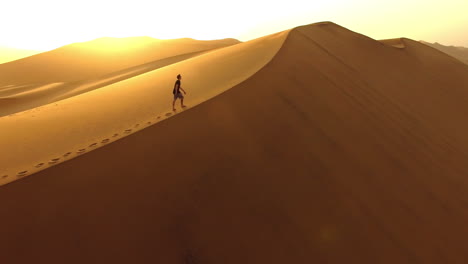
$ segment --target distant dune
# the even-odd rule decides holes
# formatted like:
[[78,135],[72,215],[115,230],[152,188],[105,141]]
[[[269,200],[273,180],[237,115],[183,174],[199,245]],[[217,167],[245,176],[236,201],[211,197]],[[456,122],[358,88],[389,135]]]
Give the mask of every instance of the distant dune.
[[29,50],[12,48],[8,47],[4,47],[0,46],[0,64],[20,59],[31,56],[36,54],[41,53],[41,51]]
[[0,85],[16,85],[36,83],[70,82],[99,77],[103,75],[134,66],[178,55],[200,51],[208,50],[239,43],[239,41],[233,39],[209,41],[202,41],[190,39],[160,40],[147,37],[136,37],[134,38],[103,38],[88,42],[73,44],[62,47],[52,51],[46,52],[30,57],[0,65]]
[[464,47],[451,46],[447,46],[437,43],[431,43],[423,41],[420,42],[427,45],[428,45],[450,55],[451,56],[458,59],[466,64],[468,64],[468,48]]
[[139,37],[137,38],[103,38],[88,42],[73,44],[61,48],[9,63],[0,65],[0,116],[7,115],[31,109],[90,91],[162,67],[187,59],[218,48],[238,44],[239,40],[231,39],[204,41],[189,39],[159,40],[147,37]]
[[[10,183],[0,187],[0,246],[5,263],[155,263],[439,263],[464,263],[468,257],[466,241],[468,174],[468,66],[455,59],[424,44],[406,38],[379,42],[330,22],[323,22],[297,28],[251,41],[222,48],[26,112],[0,118],[3,135],[0,144],[7,155],[0,156],[0,183]],[[170,90],[177,72],[183,75],[182,85],[187,91],[186,101],[190,108],[179,113],[170,112],[172,97]]]

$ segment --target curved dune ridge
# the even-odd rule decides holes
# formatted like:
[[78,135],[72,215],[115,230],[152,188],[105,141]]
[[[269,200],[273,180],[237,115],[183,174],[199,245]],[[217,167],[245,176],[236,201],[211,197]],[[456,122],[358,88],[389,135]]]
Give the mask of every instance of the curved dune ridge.
[[[90,91],[50,104],[23,112],[1,118],[2,135],[0,145],[4,149],[8,149],[8,155],[0,155],[0,185],[5,184],[85,153],[149,126],[173,115],[172,108],[172,90],[177,74],[181,73],[188,84],[187,88],[188,94],[186,104],[192,107],[226,90],[243,81],[260,69],[271,59],[279,48],[288,32],[283,32],[245,43],[238,44],[213,51],[163,67],[142,75],[139,69],[131,69],[133,77],[96,89],[91,87]],[[63,95],[62,85],[56,84],[51,87],[43,88],[45,96],[50,97],[54,90]],[[30,93],[37,95],[40,91],[23,92],[25,97]],[[12,100],[9,104],[18,105],[18,100]],[[124,77],[129,74],[126,70]],[[100,82],[106,82],[106,78]]]
[[[134,117],[145,120],[144,111],[131,110],[147,104],[146,97],[138,97],[159,76],[184,73],[183,84],[190,94],[201,94],[195,102],[205,102],[185,112],[91,152],[0,188],[2,217],[0,223],[2,259],[8,263],[28,263],[34,261],[54,263],[177,263],[463,263],[468,258],[466,240],[468,169],[468,128],[465,121],[468,111],[468,67],[456,60],[418,42],[402,39],[405,49],[396,49],[332,23],[319,23],[294,29],[282,34],[230,47],[112,85],[112,104],[105,100],[111,93],[104,88],[62,101],[59,106],[41,110],[45,116],[54,116],[60,120],[91,119],[92,104],[86,105],[78,115],[60,119],[60,113],[78,108],[93,97],[101,99],[101,115],[105,110],[111,116]],[[258,59],[242,60],[242,56],[257,56],[266,48],[271,49],[253,75],[246,79],[246,67]],[[228,69],[230,74],[242,72],[236,80],[225,83],[225,87],[236,84],[232,89],[210,90],[203,82],[221,83],[228,75],[219,76]],[[213,63],[216,57],[218,64],[209,66],[214,75],[199,67],[205,62]],[[169,79],[160,81],[165,88],[173,82]],[[125,87],[137,87],[130,94]],[[132,96],[125,102],[119,96]],[[98,124],[106,127],[113,123]]]

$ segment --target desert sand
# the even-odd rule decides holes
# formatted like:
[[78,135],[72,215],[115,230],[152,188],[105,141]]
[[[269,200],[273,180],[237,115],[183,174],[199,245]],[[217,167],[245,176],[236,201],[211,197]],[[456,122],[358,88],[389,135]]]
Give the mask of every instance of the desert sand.
[[162,67],[223,47],[240,43],[234,39],[228,39],[208,41],[202,41],[190,39],[159,40],[147,37],[137,37],[133,38],[103,38],[88,42],[72,44],[52,51],[43,53],[23,59],[0,65],[0,116],[8,115],[45,105],[105,86]]
[[449,46],[443,45],[439,43],[431,43],[423,41],[419,41],[422,43],[432,47],[441,51],[453,57],[458,59],[466,64],[468,64],[468,48],[464,47],[454,46]]
[[[0,202],[0,246],[4,263],[352,263],[465,263],[468,259],[467,230],[468,151],[468,126],[465,120],[468,113],[468,66],[457,60],[424,44],[406,38],[380,42],[330,22],[324,22],[296,28],[251,41],[221,48],[46,105],[0,118],[2,155],[0,161]],[[182,74],[188,109],[171,113],[172,86],[178,73]]]
[[20,49],[2,46],[0,46],[0,64],[1,64],[17,60],[34,55],[42,52],[40,51],[34,50]]
[[[424,41],[418,41],[421,43],[431,47],[451,56],[451,57],[455,58],[468,65],[468,48],[463,47],[451,46],[447,46],[437,43],[431,43]],[[395,39],[390,39],[378,40],[381,42],[385,44],[390,45],[397,48],[404,48],[404,44],[403,39],[405,38],[397,38]]]
[[[275,54],[287,34],[286,32],[262,38],[257,40],[199,54],[180,55],[176,58],[170,57],[161,66],[161,61],[129,68],[106,77],[71,88],[63,86],[59,83],[54,83],[31,90],[28,86],[19,88],[28,90],[4,99],[7,109],[30,106],[20,101],[34,97],[36,103],[46,100],[55,102],[0,118],[0,125],[2,129],[1,146],[12,151],[7,155],[0,156],[0,175],[11,175],[0,180],[0,185],[14,180],[19,176],[25,176],[84,153],[142,129],[172,115],[172,91],[177,74],[182,73],[185,80],[190,83],[190,100],[189,105],[194,106],[242,82],[264,66]],[[68,99],[57,101],[57,95]],[[148,71],[148,68],[158,66],[156,70]],[[116,81],[109,85],[104,85],[112,80]]]
[[87,42],[71,44],[54,50],[0,65],[0,85],[19,85],[33,83],[70,82],[99,77],[116,71],[166,58],[189,53],[217,48],[239,43],[239,41],[232,39],[209,41],[203,41],[187,39],[162,40],[146,37],[134,37],[132,38],[102,38]]

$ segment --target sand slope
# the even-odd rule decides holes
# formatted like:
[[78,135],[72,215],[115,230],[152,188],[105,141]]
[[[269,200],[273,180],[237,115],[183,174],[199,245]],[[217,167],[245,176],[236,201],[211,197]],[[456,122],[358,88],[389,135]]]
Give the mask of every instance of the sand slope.
[[458,59],[466,64],[468,64],[468,48],[464,47],[451,46],[447,46],[437,43],[431,43],[423,41],[420,42],[424,44],[425,44],[441,51],[453,57]]
[[[292,30],[273,59],[252,77],[214,98],[181,114],[101,148],[1,188],[0,247],[4,250],[3,259],[8,262],[81,263],[85,262],[144,263],[465,263],[468,258],[466,240],[468,170],[467,161],[468,133],[465,118],[468,113],[468,66],[418,42],[403,39],[404,48],[395,48],[330,23],[320,23]],[[187,78],[186,83],[195,82],[195,78]]]
[[[466,64],[468,64],[468,48],[451,46],[445,46],[438,43],[431,43],[423,41],[419,41],[419,42],[451,56]],[[394,39],[389,39],[379,40],[379,42],[384,43],[384,44],[398,48],[405,48],[404,41],[410,41],[410,40],[403,38],[398,38]],[[436,53],[431,52],[434,54]]]
[[135,66],[114,72],[98,77],[79,81],[42,84],[21,85],[6,87],[0,90],[0,117],[32,109],[55,102],[97,89],[101,88],[120,81],[131,78],[150,71],[209,52],[211,50],[181,54],[183,55],[174,56]]
[[40,53],[41,51],[32,50],[20,49],[12,48],[8,47],[0,46],[0,64],[6,63],[12,61],[20,59]]
[[383,43],[390,46],[397,48],[401,48],[401,49],[405,48],[404,39],[405,38],[397,38],[393,39],[389,39],[379,40],[379,42]]
[[[97,89],[93,87],[106,85],[107,79],[100,80],[96,83],[85,84],[75,88],[88,91],[54,103],[0,118],[1,135],[0,145],[4,149],[8,149],[8,155],[0,155],[0,185],[7,183],[95,149],[160,121],[172,115],[172,91],[177,74],[182,73],[189,86],[185,86],[188,92],[189,106],[194,106],[242,82],[264,66],[274,56],[288,32],[284,32],[259,39],[251,42],[234,45],[195,56],[143,74],[139,74],[140,68],[136,67],[112,77],[110,81],[128,77],[132,77]],[[34,90],[32,95],[25,92],[21,95],[27,98],[37,96],[39,100],[46,100],[39,97],[43,92],[46,99],[57,98],[52,96],[70,96],[78,90],[71,89],[64,93],[62,84],[53,84]],[[5,102],[13,107],[19,104],[16,98]],[[142,65],[144,70],[152,65]]]

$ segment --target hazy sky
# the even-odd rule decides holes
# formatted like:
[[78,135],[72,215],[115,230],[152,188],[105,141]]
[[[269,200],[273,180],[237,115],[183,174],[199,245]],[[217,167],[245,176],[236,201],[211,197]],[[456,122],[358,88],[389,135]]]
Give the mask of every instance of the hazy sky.
[[270,1],[240,0],[233,1],[193,0],[162,1],[158,0],[0,0],[0,45],[26,49],[49,50],[63,45],[105,37],[149,36],[161,39],[187,37],[199,39],[215,39],[231,37],[244,41],[301,25],[324,21],[332,21],[354,31],[361,33],[376,39],[404,37],[449,45],[468,46],[468,0],[302,0]]

